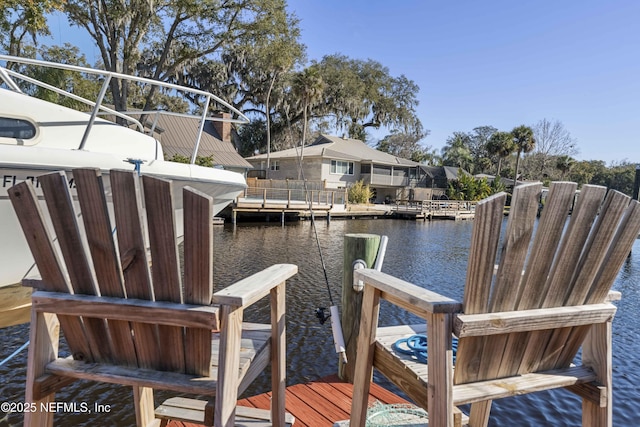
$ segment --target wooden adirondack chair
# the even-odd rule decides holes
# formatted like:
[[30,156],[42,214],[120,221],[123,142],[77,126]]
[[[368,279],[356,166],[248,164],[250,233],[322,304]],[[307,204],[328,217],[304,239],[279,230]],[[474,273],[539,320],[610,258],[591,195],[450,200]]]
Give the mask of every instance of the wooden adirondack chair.
[[[596,186],[583,186],[568,220],[575,196],[576,184],[561,182],[552,184],[539,220],[535,221],[541,192],[541,184],[516,186],[496,271],[495,267],[503,221],[504,193],[478,203],[471,243],[463,304],[375,270],[356,270],[354,279],[365,282],[355,373],[351,426],[364,426],[368,391],[373,365],[417,403],[429,412],[429,427],[460,425],[484,426],[488,423],[491,400],[565,386],[583,398],[583,426],[612,426],[611,324],[616,308],[610,302],[609,289],[640,231],[640,204],[617,192]],[[377,329],[380,297],[426,319],[426,324]],[[428,336],[428,365],[419,363],[411,357],[394,351],[391,344],[407,334],[424,333]],[[455,367],[452,358],[452,335],[459,338]],[[471,403],[469,418],[462,415],[456,406]],[[572,364],[581,345],[582,349],[581,366]]]
[[[49,215],[45,217],[31,182],[18,184],[8,191],[42,279],[27,282],[38,289],[33,295],[26,392],[26,401],[37,404],[52,402],[58,389],[80,378],[132,386],[138,427],[161,424],[154,416],[153,389],[164,389],[212,397],[201,417],[207,425],[232,426],[235,420],[237,396],[270,364],[272,368],[272,406],[265,416],[278,426],[285,426],[284,396],[285,382],[285,281],[298,271],[295,265],[275,265],[236,283],[212,295],[212,198],[186,186],[183,191],[184,225],[184,270],[182,276],[176,239],[171,181],[142,176],[147,223],[142,215],[138,178],[130,171],[111,170],[109,191],[97,169],[75,169],[72,186],[76,189],[84,227],[79,226],[66,177],[63,172],[44,175],[39,179]],[[242,323],[244,309],[268,294],[271,302],[271,326]],[[53,413],[39,410],[25,414],[25,427],[51,425]],[[72,354],[69,358],[58,358],[59,322]],[[110,191],[116,224],[110,222],[106,195]],[[182,413],[172,405],[171,414]],[[149,246],[146,241],[145,226],[148,230]]]

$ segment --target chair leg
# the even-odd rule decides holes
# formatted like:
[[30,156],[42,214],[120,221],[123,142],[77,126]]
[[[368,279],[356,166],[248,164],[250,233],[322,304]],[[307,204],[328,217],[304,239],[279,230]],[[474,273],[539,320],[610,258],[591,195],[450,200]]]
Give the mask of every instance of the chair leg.
[[454,423],[453,408],[453,388],[452,333],[453,319],[450,313],[429,313],[427,317],[428,351],[428,400],[427,404],[429,416],[429,427],[453,427]]
[[40,426],[44,427],[53,425],[53,411],[40,411],[41,406],[54,401],[55,395],[54,393],[44,396],[34,396],[34,386],[36,379],[45,373],[46,365],[57,358],[58,354],[59,332],[59,323],[56,315],[45,313],[37,313],[32,309],[31,313],[30,336],[30,343],[28,353],[27,378],[26,383],[25,402],[31,404],[35,405],[35,411],[29,411],[24,414],[24,427],[36,427]]
[[239,356],[241,341],[243,310],[242,307],[234,307],[226,305],[221,305],[220,310],[221,327],[220,334],[220,347],[218,369],[218,378],[216,394],[216,402],[214,412],[214,425],[217,427],[233,427],[235,423],[235,410],[237,403],[238,388],[239,384],[238,378],[239,362]]
[[484,401],[475,403],[471,405],[470,415],[469,420],[469,427],[486,427],[488,424],[492,402],[492,400]]
[[133,386],[133,393],[136,418],[136,425],[139,427],[147,427],[155,419],[154,406],[153,389],[148,387]]
[[612,351],[611,347],[612,337],[612,322],[609,321],[604,323],[592,325],[584,341],[582,353],[582,360],[584,365],[589,366],[593,369],[597,376],[597,381],[605,387],[606,391],[606,396],[603,407],[587,399],[583,399],[582,407],[583,413],[583,419],[582,423],[583,427],[612,427]]
[[272,289],[270,294],[271,318],[271,366],[272,386],[271,417],[272,425],[278,427],[285,427],[285,401],[286,379],[286,341],[285,318],[285,284],[284,282]]
[[361,313],[361,321],[357,344],[357,361],[350,359],[349,362],[355,364],[354,374],[353,397],[350,421],[350,426],[355,427],[365,427],[368,398],[373,370],[373,364],[375,341],[380,304],[380,291],[371,286],[366,286],[364,290]]

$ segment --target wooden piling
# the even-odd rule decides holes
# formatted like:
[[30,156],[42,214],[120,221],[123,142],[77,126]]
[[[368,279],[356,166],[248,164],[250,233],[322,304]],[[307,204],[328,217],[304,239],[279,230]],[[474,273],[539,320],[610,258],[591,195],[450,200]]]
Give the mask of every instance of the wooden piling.
[[639,196],[640,188],[640,164],[637,164],[635,170],[635,178],[632,197],[635,200],[640,200]]
[[356,353],[357,337],[360,325],[360,317],[362,301],[362,292],[353,291],[353,262],[358,259],[363,260],[369,268],[373,268],[380,243],[380,236],[372,234],[345,234],[344,240],[342,303],[342,326],[348,363],[346,365],[340,358],[338,372],[340,379],[353,383]]

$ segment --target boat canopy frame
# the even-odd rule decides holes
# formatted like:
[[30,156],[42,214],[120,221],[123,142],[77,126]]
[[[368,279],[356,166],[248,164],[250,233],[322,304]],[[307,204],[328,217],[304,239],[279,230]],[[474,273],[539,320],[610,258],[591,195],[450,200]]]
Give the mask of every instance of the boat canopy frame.
[[[226,101],[209,92],[197,89],[138,76],[133,76],[104,70],[29,58],[24,58],[0,54],[0,60],[7,64],[14,63],[47,67],[101,76],[105,79],[95,102],[12,70],[5,66],[0,65],[0,78],[11,91],[24,93],[14,79],[22,80],[85,104],[92,107],[91,115],[78,149],[83,150],[95,120],[100,113],[113,115],[133,124],[140,132],[144,133],[144,126],[130,114],[156,115],[149,133],[153,134],[160,115],[174,115],[190,118],[199,119],[200,123],[193,151],[190,160],[191,165],[195,163],[206,121],[216,121],[243,124],[247,124],[251,121],[243,113]],[[151,85],[204,97],[204,106],[202,115],[175,113],[160,110],[138,111],[118,111],[102,105],[103,100],[112,78],[114,78]],[[221,105],[237,116],[229,118],[206,116],[212,100]]]

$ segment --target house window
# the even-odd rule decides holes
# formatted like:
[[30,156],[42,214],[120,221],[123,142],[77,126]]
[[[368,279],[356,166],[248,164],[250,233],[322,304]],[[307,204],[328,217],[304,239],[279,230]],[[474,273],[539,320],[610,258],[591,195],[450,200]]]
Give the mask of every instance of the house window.
[[355,163],[351,162],[332,160],[331,163],[331,174],[353,175],[354,164]]
[[26,120],[4,117],[0,117],[0,137],[18,139],[30,139],[35,137],[36,133],[36,128],[32,123]]
[[270,162],[270,170],[275,171],[276,171],[280,170],[280,166],[279,161],[275,160]]

